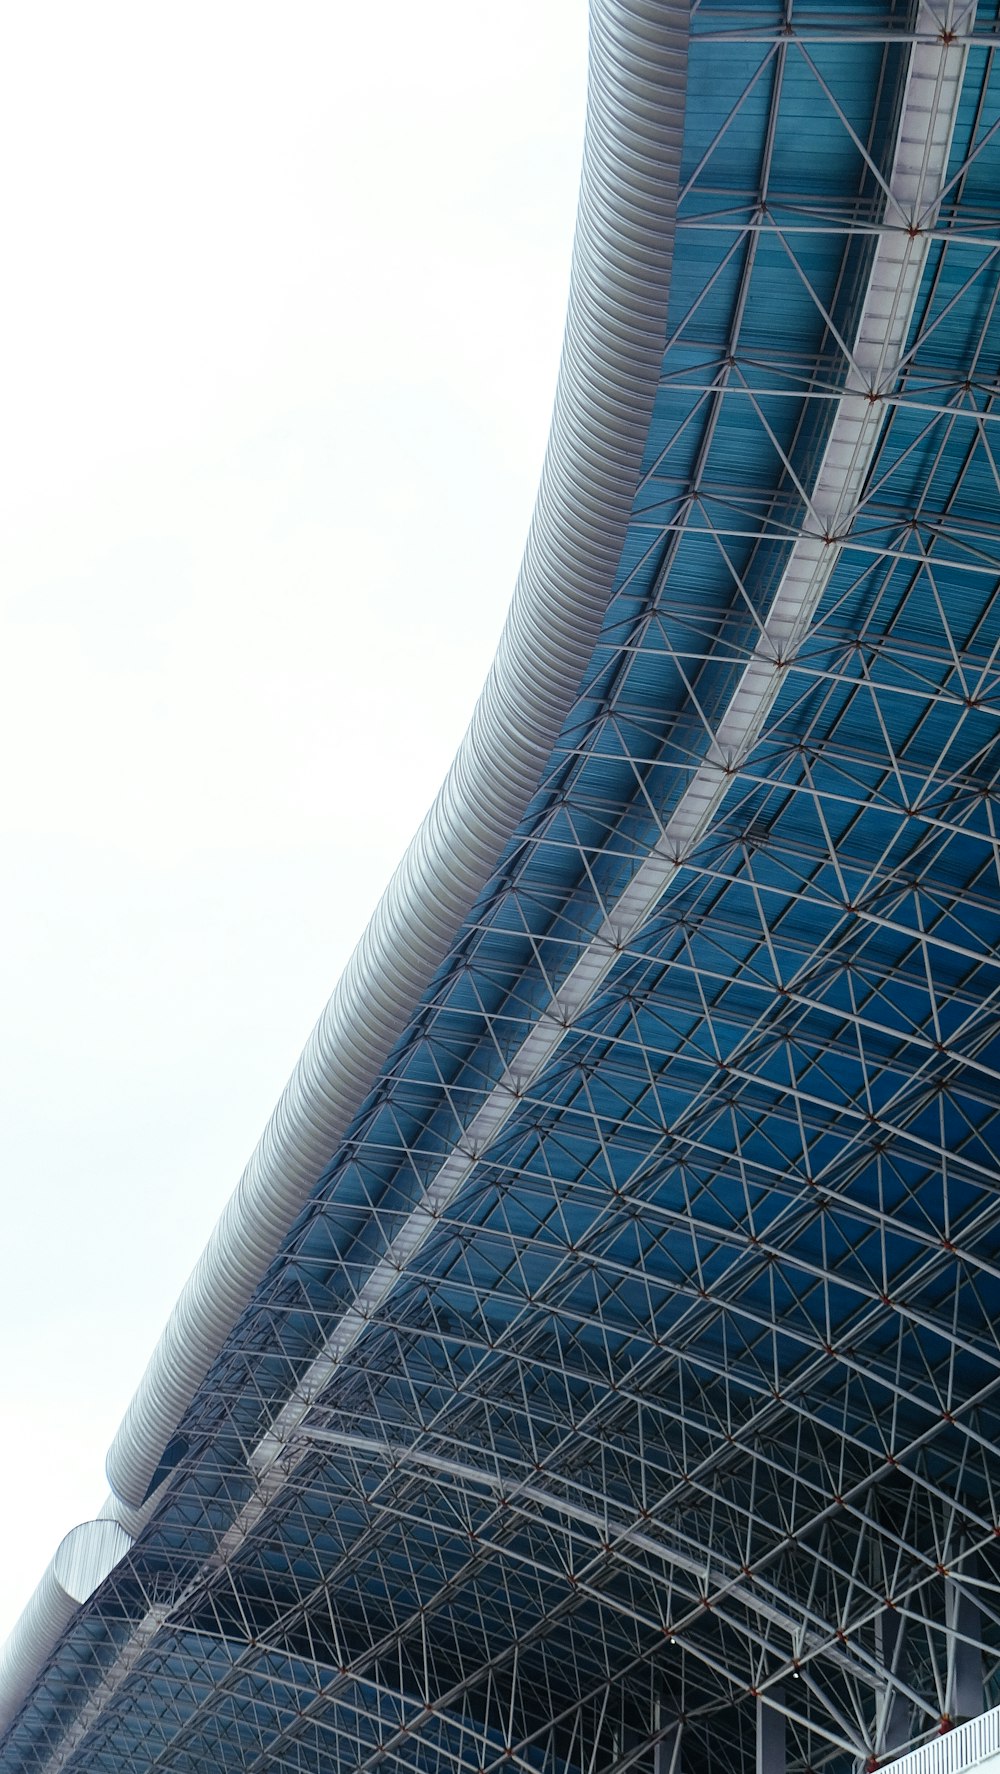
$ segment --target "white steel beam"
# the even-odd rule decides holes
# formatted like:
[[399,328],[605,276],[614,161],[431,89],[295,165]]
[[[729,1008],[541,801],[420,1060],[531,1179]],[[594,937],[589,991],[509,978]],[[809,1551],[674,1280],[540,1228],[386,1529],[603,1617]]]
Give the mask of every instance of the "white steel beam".
[[[705,759],[695,770],[657,843],[633,876],[411,1212],[250,1458],[260,1484],[288,1442],[483,1156],[606,980],[618,956],[644,926],[711,825],[737,772],[759,737],[832,574],[873,464],[910,333],[940,196],[946,180],[969,46],[941,32],[938,4],[922,0],[904,88],[887,191],[886,228],[877,239],[850,346],[850,366],[809,496],[809,518],[791,551],[752,653],[713,735]],[[949,26],[959,39],[974,14],[974,0],[958,0]],[[229,1532],[243,1539],[239,1520]]]

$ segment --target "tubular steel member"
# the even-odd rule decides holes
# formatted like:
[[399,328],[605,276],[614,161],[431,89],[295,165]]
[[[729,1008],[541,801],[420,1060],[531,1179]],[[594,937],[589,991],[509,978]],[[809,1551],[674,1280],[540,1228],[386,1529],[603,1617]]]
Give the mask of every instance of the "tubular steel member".
[[587,123],[566,329],[550,435],[528,541],[504,632],[476,710],[444,784],[400,864],[309,1041],[245,1171],[169,1320],[110,1450],[107,1473],[114,1493],[133,1508],[142,1504],[165,1447],[204,1376],[319,1178],[524,813],[588,662],[613,582],[637,482],[662,359],[680,169],[689,22],[688,0],[599,0],[592,6]]
[[47,1658],[77,1610],[129,1550],[133,1539],[117,1521],[101,1519],[76,1526],[62,1541],[10,1637],[0,1651],[0,1735],[8,1728]]
[[550,434],[526,549],[501,642],[474,715],[443,786],[390,883],[295,1068],[239,1184],[179,1298],[108,1454],[112,1491],[101,1521],[72,1531],[95,1541],[89,1581],[62,1585],[65,1540],[0,1655],[0,1730],[11,1720],[76,1608],[124,1554],[145,1517],[144,1505],[161,1456],[191,1399],[320,1176],[525,811],[588,662],[610,593],[632,505],[661,366],[679,184],[689,33],[689,0],[591,0],[587,122],[565,334]]

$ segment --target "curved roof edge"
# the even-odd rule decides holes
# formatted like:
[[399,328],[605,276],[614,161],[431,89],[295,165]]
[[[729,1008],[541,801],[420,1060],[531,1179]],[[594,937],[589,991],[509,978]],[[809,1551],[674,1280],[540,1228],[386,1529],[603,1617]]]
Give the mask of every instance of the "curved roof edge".
[[133,1538],[116,1520],[101,1519],[77,1525],[63,1539],[0,1654],[0,1734],[5,1732],[76,1611],[131,1548]]
[[[636,488],[662,361],[682,148],[690,0],[591,0],[587,121],[565,333],[550,433],[528,540],[503,634],[472,720],[438,795],[408,848],[311,1036],[226,1209],[186,1283],[108,1453],[111,1493],[99,1523],[84,1523],[65,1538],[0,1653],[0,1734],[12,1720],[76,1610],[125,1554],[149,1513],[144,1504],[163,1449],[315,1185],[522,817],[583,677],[611,591]],[[81,1559],[86,1582],[67,1579],[70,1543]]]
[[615,575],[640,469],[662,359],[682,141],[689,21],[689,0],[596,0],[591,9],[587,123],[565,335],[550,435],[528,541],[503,635],[473,717],[442,788],[400,863],[292,1074],[264,1134],[174,1309],[109,1451],[107,1472],[114,1493],[134,1509],[142,1505],[164,1448],[373,1083],[525,811],[590,658]]

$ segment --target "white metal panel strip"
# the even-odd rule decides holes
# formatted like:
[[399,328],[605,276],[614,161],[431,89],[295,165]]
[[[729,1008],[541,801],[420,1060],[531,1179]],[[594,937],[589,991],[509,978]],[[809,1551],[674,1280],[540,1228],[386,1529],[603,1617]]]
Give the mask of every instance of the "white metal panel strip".
[[[713,735],[706,759],[694,772],[654,849],[638,868],[553,998],[380,1260],[252,1456],[252,1463],[262,1478],[362,1334],[478,1161],[554,1056],[564,1038],[602,986],[618,956],[647,921],[695,847],[703,840],[740,766],[762,732],[789,663],[815,615],[866,483],[886,419],[884,395],[892,391],[912,324],[939,196],[945,183],[968,49],[939,35],[935,41],[917,41],[911,51],[888,186],[886,227],[879,235],[857,316],[845,393],[838,401],[810,494],[811,519],[794,544],[753,651]],[[916,26],[918,34],[938,25],[933,0],[924,0]],[[962,0],[954,28],[972,21],[972,0]]]

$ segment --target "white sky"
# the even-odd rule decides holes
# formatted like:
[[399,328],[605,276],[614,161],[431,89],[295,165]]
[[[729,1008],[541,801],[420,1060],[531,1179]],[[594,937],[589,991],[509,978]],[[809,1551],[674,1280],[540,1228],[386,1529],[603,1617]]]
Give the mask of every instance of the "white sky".
[[546,436],[562,332],[583,125],[586,66],[586,0],[390,0],[365,8],[337,0],[182,0],[171,5],[35,0],[0,17],[0,747],[0,1164],[0,1357],[5,1457],[0,1468],[0,1640],[8,1631],[64,1532],[104,1499],[103,1456],[164,1320],[375,900],[446,768],[489,662],[520,558]]

